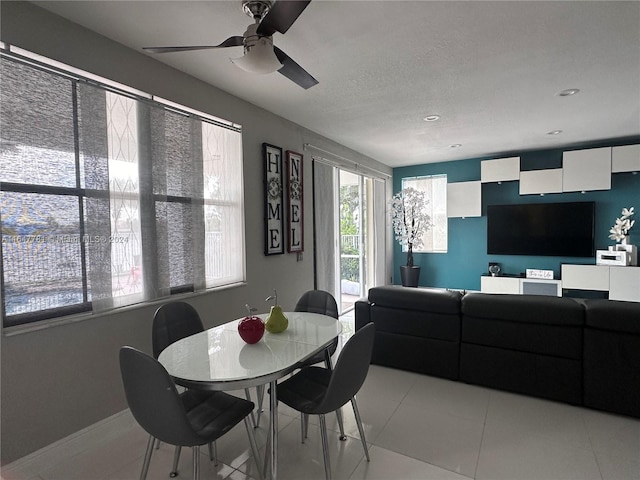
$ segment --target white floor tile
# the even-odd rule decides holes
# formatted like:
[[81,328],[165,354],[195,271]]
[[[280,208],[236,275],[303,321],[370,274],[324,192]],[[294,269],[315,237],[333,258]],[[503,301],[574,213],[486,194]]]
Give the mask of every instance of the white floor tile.
[[601,476],[594,452],[588,449],[573,447],[569,445],[559,448],[557,443],[536,435],[532,436],[516,427],[511,427],[495,423],[486,425],[481,446],[477,470],[474,478],[478,480],[600,480]]
[[482,421],[470,419],[434,412],[403,404],[396,411],[387,425],[375,441],[376,445],[429,463],[472,478],[475,472],[484,425]]
[[374,445],[370,449],[370,453],[371,461],[362,460],[349,480],[414,480],[418,479],[425,480],[469,480],[470,478],[415,459],[410,457],[381,448]]
[[403,401],[404,404],[418,407],[430,411],[484,421],[486,416],[491,391],[485,388],[425,375],[418,377]]

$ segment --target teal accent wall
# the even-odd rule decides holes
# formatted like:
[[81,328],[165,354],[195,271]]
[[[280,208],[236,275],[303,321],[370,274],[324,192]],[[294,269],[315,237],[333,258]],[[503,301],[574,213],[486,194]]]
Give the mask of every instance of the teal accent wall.
[[[482,217],[448,219],[448,253],[414,253],[414,262],[421,267],[420,286],[480,290],[480,277],[488,272],[488,262],[499,262],[503,273],[517,275],[525,272],[527,268],[554,270],[554,278],[560,278],[561,263],[595,264],[595,258],[504,255],[488,255],[486,241],[486,205],[594,201],[596,206],[595,219],[595,250],[602,250],[616,243],[608,238],[609,230],[621,213],[622,208],[634,206],[636,210],[636,223],[630,233],[632,243],[640,246],[640,173],[617,173],[612,175],[611,190],[599,191],[537,195],[519,195],[519,181],[482,184]],[[474,159],[395,168],[393,172],[393,193],[400,191],[403,177],[446,174],[448,183],[480,180],[481,161],[486,158]],[[549,158],[555,163],[562,157],[562,149],[516,153],[504,156],[520,156],[527,170],[535,169],[558,168],[562,165],[549,166]],[[396,242],[394,246],[394,283],[400,284],[399,266],[406,264],[406,255]],[[632,141],[601,143],[571,149],[639,143],[640,138]]]

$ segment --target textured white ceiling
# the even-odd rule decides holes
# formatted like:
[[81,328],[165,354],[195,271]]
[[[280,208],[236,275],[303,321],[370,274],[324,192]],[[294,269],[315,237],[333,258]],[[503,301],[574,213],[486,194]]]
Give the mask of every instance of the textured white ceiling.
[[[415,164],[502,155],[526,150],[553,148],[584,142],[640,135],[640,2],[512,1],[341,1],[313,0],[286,35],[275,33],[273,42],[312,74],[321,83],[305,91],[277,73],[264,76],[252,76],[233,65],[228,58],[242,56],[242,47],[155,55],[156,59],[393,167]],[[231,35],[241,35],[252,20],[241,11],[241,1],[46,1],[34,3],[138,51],[143,46],[218,44]],[[557,93],[570,87],[582,90],[573,97],[559,97]],[[428,113],[441,115],[440,121],[428,123],[422,120]],[[559,136],[546,135],[551,130],[563,130]]]

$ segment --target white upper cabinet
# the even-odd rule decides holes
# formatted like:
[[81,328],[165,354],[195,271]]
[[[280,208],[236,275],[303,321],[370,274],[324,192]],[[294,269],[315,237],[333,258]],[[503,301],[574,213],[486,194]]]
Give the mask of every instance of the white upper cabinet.
[[507,158],[490,160],[483,160],[481,163],[481,182],[484,183],[519,180],[520,174],[520,157],[511,157]]
[[536,170],[520,172],[520,195],[554,193],[561,193],[563,185],[563,173],[562,169],[547,169],[545,170]]
[[456,217],[481,217],[481,181],[471,181],[469,182],[447,183],[447,215],[449,218]]
[[627,172],[640,172],[640,145],[628,145],[626,146],[617,146],[612,148],[612,173]]
[[612,147],[605,147],[599,148],[579,150],[563,152],[563,175],[562,192],[568,192],[602,190],[607,190],[611,188],[611,163]]

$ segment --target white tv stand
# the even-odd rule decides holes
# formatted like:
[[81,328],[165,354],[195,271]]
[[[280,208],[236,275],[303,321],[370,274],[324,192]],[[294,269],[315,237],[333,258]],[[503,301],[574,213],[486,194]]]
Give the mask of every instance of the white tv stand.
[[540,279],[509,276],[481,276],[481,293],[497,293],[520,294],[562,296],[562,281],[553,279]]

